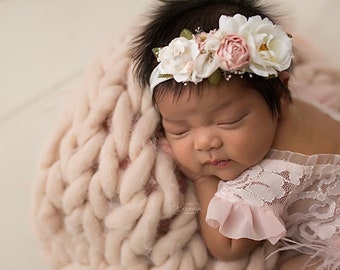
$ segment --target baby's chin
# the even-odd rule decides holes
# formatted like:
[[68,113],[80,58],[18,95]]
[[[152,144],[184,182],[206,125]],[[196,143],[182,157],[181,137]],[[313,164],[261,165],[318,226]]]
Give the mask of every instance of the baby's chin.
[[231,181],[235,179],[240,176],[243,172],[243,171],[239,172],[218,172],[214,175],[217,177],[221,180],[224,181]]

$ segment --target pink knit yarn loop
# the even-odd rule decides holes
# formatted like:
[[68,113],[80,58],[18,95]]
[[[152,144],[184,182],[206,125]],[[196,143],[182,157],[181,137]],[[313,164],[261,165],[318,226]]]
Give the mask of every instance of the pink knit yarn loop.
[[[183,195],[180,191],[172,160],[157,148],[152,138],[159,121],[158,113],[153,107],[150,91],[140,89],[133,78],[132,69],[132,62],[126,49],[130,41],[129,36],[117,37],[103,48],[85,75],[83,83],[75,94],[69,108],[64,108],[56,125],[41,152],[33,196],[34,204],[33,212],[34,224],[41,248],[49,265],[54,269],[66,270],[85,269],[105,270],[114,269],[128,270],[185,269],[222,269],[243,270],[249,259],[229,264],[216,261],[209,256],[198,230],[195,212],[185,212],[183,205],[197,205],[197,201],[190,184]],[[264,253],[257,252],[254,265],[264,264]],[[160,235],[160,225],[168,221],[167,230]]]

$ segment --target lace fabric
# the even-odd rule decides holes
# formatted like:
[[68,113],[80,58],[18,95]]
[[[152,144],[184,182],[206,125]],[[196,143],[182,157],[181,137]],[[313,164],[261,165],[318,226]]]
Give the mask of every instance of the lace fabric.
[[340,264],[340,161],[340,155],[323,154],[308,156],[302,154],[285,151],[271,150],[263,161],[247,170],[233,181],[219,183],[218,190],[209,205],[206,220],[212,227],[219,227],[220,232],[230,238],[248,238],[256,240],[269,240],[273,245],[281,239],[286,249],[294,249],[307,254],[324,258],[324,264],[331,269],[336,269]]

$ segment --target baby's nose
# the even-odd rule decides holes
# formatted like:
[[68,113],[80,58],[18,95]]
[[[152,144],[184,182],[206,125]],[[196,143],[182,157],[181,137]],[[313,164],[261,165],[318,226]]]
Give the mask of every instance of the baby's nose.
[[198,129],[194,136],[195,136],[194,141],[194,146],[195,150],[200,151],[206,151],[210,150],[214,148],[220,148],[222,145],[222,141],[220,137],[209,128],[202,128]]

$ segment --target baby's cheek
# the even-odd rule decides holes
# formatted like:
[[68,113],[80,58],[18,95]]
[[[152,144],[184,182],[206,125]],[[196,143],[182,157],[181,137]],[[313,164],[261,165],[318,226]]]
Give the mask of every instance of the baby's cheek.
[[181,148],[172,149],[174,150],[174,159],[176,163],[182,167],[189,169],[191,169],[193,162],[194,158],[190,151],[187,151],[187,149]]
[[188,167],[189,163],[188,161],[187,152],[186,154],[183,150],[181,151],[175,151],[174,154],[174,160],[180,165],[184,167]]

